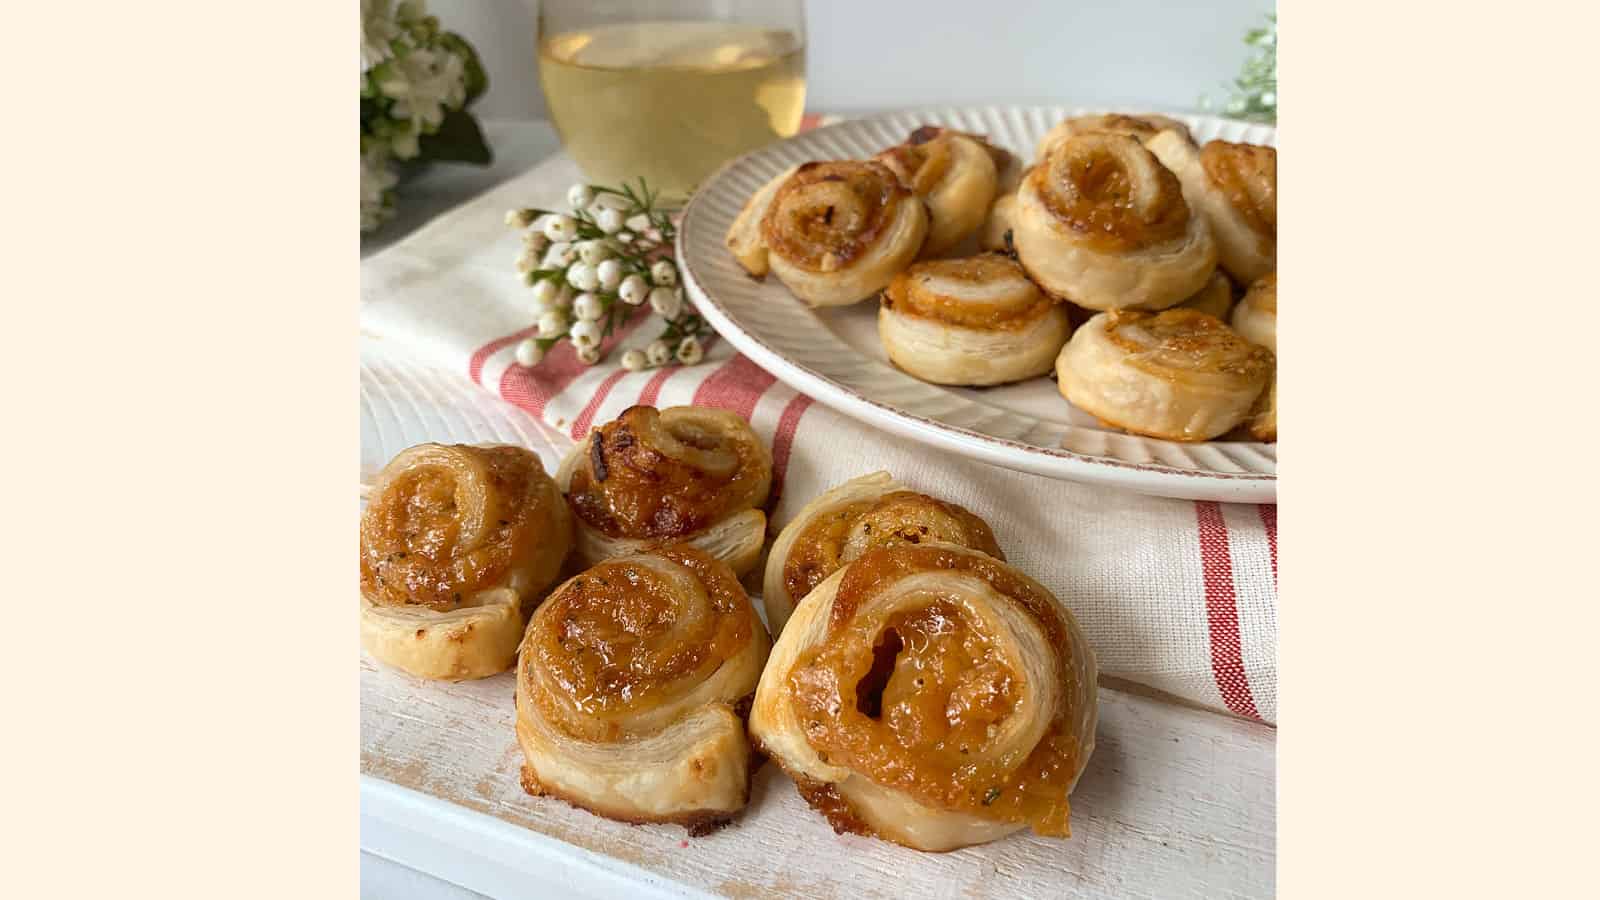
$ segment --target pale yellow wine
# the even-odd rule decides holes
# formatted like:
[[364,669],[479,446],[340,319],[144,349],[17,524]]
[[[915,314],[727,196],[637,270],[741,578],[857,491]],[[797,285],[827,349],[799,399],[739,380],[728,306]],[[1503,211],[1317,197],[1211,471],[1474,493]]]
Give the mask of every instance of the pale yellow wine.
[[805,99],[804,47],[792,32],[759,26],[708,22],[648,22],[594,27],[547,37],[540,45],[540,77],[551,116],[567,150],[592,182],[610,185],[642,176],[670,202],[681,202],[707,176],[728,159],[798,131]]

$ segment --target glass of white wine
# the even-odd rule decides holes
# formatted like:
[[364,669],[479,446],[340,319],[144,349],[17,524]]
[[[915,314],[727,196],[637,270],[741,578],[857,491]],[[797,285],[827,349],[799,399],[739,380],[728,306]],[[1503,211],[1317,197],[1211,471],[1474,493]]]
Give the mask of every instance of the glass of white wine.
[[680,203],[716,168],[732,158],[799,130],[805,99],[804,0],[541,0],[538,20],[539,74],[548,109],[565,147],[593,183],[612,185],[644,177],[669,205]]

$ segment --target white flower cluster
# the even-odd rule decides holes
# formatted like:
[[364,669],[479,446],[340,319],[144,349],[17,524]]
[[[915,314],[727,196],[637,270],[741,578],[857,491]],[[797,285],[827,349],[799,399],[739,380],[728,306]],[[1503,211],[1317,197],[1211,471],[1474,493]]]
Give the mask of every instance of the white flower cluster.
[[516,348],[517,363],[528,368],[537,365],[551,346],[566,338],[573,344],[579,360],[588,365],[599,363],[604,339],[630,315],[629,308],[646,305],[667,323],[662,335],[643,349],[630,349],[621,356],[621,366],[633,372],[674,362],[693,366],[705,357],[701,338],[710,328],[684,301],[676,264],[661,251],[670,243],[671,220],[653,210],[651,196],[641,183],[641,193],[576,184],[567,192],[568,212],[556,212],[529,208],[507,212],[506,225],[522,232],[523,246],[515,259],[515,268],[532,291],[537,337],[524,339]]
[[[393,176],[379,177],[378,171],[389,171],[391,160],[411,160],[421,153],[420,137],[437,132],[447,112],[464,107],[467,90],[466,60],[441,39],[437,20],[427,15],[423,0],[406,0],[392,5],[391,0],[361,0],[362,128],[362,231],[372,230],[393,214]],[[377,201],[368,198],[376,192]]]

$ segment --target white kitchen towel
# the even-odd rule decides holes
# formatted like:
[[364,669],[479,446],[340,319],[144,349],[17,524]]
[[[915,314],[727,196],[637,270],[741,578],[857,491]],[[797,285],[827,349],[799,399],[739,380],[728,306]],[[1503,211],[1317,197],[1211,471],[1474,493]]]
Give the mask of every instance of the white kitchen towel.
[[[882,469],[919,491],[960,503],[990,522],[1009,561],[1050,588],[1071,609],[1095,647],[1103,674],[1143,684],[1194,703],[1270,724],[1276,722],[1276,507],[1163,499],[1014,472],[889,436],[797,393],[719,340],[713,340],[702,364],[629,373],[615,364],[622,348],[643,347],[660,328],[643,310],[608,340],[606,360],[594,368],[581,365],[566,342],[556,347],[532,370],[513,361],[514,346],[532,332],[531,297],[513,269],[521,238],[503,225],[506,210],[530,206],[559,208],[568,185],[582,179],[576,164],[562,154],[458,208],[362,263],[361,327],[366,343],[494,393],[561,434],[561,443],[576,440],[633,404],[715,406],[741,413],[773,448],[778,501],[773,518],[774,535],[808,499],[849,478]],[[363,366],[363,382],[388,377],[383,366]],[[563,446],[546,447],[546,465],[552,469]]]

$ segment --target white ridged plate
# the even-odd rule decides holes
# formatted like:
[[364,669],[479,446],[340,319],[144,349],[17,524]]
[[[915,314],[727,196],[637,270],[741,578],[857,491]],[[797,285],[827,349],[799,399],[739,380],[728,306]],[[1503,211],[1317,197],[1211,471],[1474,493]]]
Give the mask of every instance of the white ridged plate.
[[[877,337],[875,301],[844,308],[813,310],[791,295],[775,277],[755,282],[734,262],[722,239],[748,196],[786,167],[811,160],[865,158],[904,139],[918,125],[935,124],[977,133],[1028,161],[1039,138],[1062,118],[1106,111],[1058,106],[987,106],[902,112],[825,126],[748,154],[723,167],[691,198],[680,225],[677,250],[688,295],[719,333],[750,359],[797,390],[883,430],[998,465],[1062,479],[1107,484],[1161,496],[1239,502],[1275,502],[1276,445],[1251,442],[1178,443],[1112,431],[1065,402],[1050,379],[985,389],[946,388],[919,381],[891,366]],[[1275,146],[1275,127],[1206,117],[1172,114],[1187,124],[1201,143],[1214,138]]]

